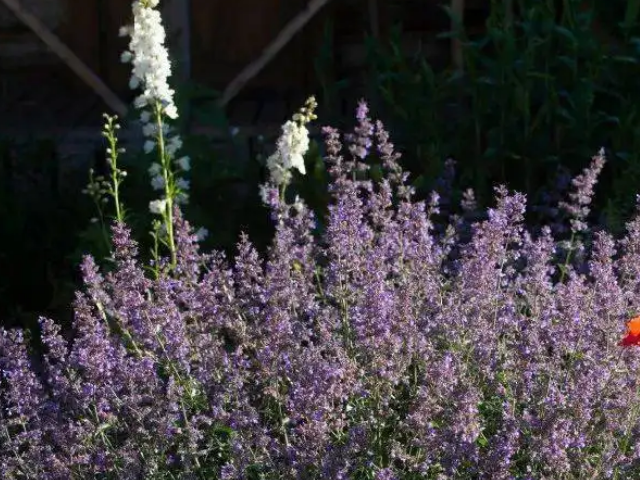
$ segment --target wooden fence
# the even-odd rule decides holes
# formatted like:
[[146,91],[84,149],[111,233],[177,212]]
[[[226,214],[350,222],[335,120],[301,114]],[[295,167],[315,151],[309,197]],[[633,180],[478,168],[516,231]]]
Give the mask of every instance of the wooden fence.
[[[307,7],[307,0],[163,0],[164,8],[172,14],[164,16],[169,25],[171,43],[179,57],[188,62],[189,75],[193,80],[217,88],[223,88],[247,65],[258,57],[288,22]],[[336,59],[348,66],[356,65],[363,49],[363,32],[384,36],[392,22],[402,21],[409,31],[426,33],[432,36],[448,27],[448,21],[440,8],[441,0],[333,0],[321,9],[250,83],[253,88],[292,89],[310,90],[315,79],[314,59],[322,43],[324,28],[330,19],[335,37],[328,39],[336,49]],[[119,62],[120,54],[126,46],[126,40],[118,37],[119,28],[130,21],[131,0],[6,0],[21,4],[37,16],[93,71],[121,96],[126,93],[129,73],[128,67]],[[12,23],[2,0],[0,6],[0,68],[7,69],[32,67],[37,68],[56,63],[40,40],[17,20]],[[489,0],[467,0],[467,9],[488,4]],[[180,49],[180,38],[187,36],[188,47]],[[185,18],[176,13],[182,7]],[[454,4],[462,0],[447,0]]]
[[[275,54],[255,76],[250,75],[241,95],[232,102],[226,112],[232,124],[250,133],[259,128],[273,129],[281,124],[306,95],[319,90],[315,63],[321,48],[329,52],[328,81],[357,76],[365,67],[365,34],[385,38],[396,23],[404,24],[402,47],[408,54],[420,50],[430,62],[444,66],[456,61],[456,45],[435,37],[451,27],[451,21],[442,8],[445,4],[457,11],[471,30],[483,26],[490,0],[260,0],[161,0],[173,60],[177,60],[176,75],[222,91],[238,76],[270,50]],[[15,136],[17,132],[37,132],[42,135],[80,135],[82,128],[97,133],[102,111],[122,111],[134,96],[128,87],[130,68],[119,61],[128,41],[118,36],[119,28],[131,21],[131,0],[0,0],[0,134]],[[12,14],[7,4],[31,14],[41,26],[60,42],[85,70],[53,53],[36,33],[38,29]],[[287,30],[294,35],[276,53],[273,40],[281,41]],[[318,6],[306,22],[298,22],[314,5]],[[230,98],[240,90],[231,88]]]
[[[186,28],[190,37],[190,77],[197,81],[218,88],[224,87],[243,67],[256,58],[289,20],[305,7],[307,0],[263,0],[259,2],[252,0],[188,0],[189,18],[186,23],[175,25],[173,31],[172,46],[176,47],[176,38],[186,33],[179,30]],[[36,16],[46,17],[43,21],[88,67],[99,75],[116,92],[123,95],[127,89],[129,69],[119,62],[120,53],[126,48],[126,41],[118,36],[119,28],[130,21],[132,0],[18,0]],[[303,87],[313,74],[313,55],[324,21],[334,8],[330,6],[327,10],[319,13],[252,82],[252,86],[260,88],[285,88]],[[3,70],[48,67],[56,61],[36,36],[17,20],[11,22],[11,16],[0,0],[0,60]],[[167,10],[187,0],[164,0]],[[55,18],[50,7],[54,2],[62,13]],[[166,20],[171,24],[172,18],[167,15]]]

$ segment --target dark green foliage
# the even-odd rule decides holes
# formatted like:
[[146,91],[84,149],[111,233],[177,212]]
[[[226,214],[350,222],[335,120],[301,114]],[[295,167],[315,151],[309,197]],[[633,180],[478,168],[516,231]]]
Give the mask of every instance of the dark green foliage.
[[602,212],[610,228],[619,231],[633,207],[640,177],[639,93],[636,82],[640,71],[640,42],[637,19],[640,2],[519,0],[515,1],[492,1],[484,34],[467,35],[463,29],[439,35],[444,38],[458,38],[463,41],[464,71],[434,71],[420,51],[410,58],[400,49],[401,27],[396,28],[389,41],[369,41],[370,91],[377,91],[378,103],[372,108],[389,124],[404,152],[404,164],[414,176],[416,186],[425,193],[432,188],[449,155],[458,161],[459,184],[474,187],[481,202],[491,197],[491,185],[505,182],[512,188],[528,193],[536,204],[543,192],[553,187],[553,180],[560,166],[577,173],[586,158],[605,146],[610,163],[605,171],[596,210]]
[[58,158],[53,141],[40,140],[25,146],[6,140],[0,142],[0,240],[0,269],[2,276],[0,283],[0,316],[3,325],[20,324],[27,326],[35,325],[39,314],[47,313],[65,318],[63,314],[68,308],[68,302],[75,287],[73,283],[75,264],[70,262],[68,257],[74,249],[77,240],[73,233],[81,230],[88,222],[91,215],[91,205],[81,193],[86,177],[79,178],[63,167],[64,159]]

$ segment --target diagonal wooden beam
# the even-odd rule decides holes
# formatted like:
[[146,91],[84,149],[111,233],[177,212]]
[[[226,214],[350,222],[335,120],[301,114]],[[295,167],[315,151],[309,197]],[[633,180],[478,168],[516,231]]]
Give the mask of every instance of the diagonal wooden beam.
[[272,42],[265,48],[261,55],[245,67],[227,86],[218,102],[220,106],[224,107],[231,99],[235,97],[245,84],[258,74],[280,51],[307,23],[329,0],[310,0],[305,9],[300,12],[288,23],[285,26]]
[[27,26],[73,71],[90,87],[99,95],[112,110],[121,116],[125,116],[128,109],[125,103],[65,44],[52,32],[35,16],[21,5],[19,0],[0,0],[3,3],[15,14],[17,18]]

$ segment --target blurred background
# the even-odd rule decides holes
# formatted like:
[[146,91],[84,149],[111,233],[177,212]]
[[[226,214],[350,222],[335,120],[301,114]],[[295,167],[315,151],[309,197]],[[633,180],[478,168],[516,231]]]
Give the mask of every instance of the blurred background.
[[[261,249],[268,244],[272,226],[257,194],[264,177],[264,160],[271,150],[281,124],[294,113],[311,93],[317,95],[319,123],[350,128],[357,100],[367,98],[373,115],[386,123],[420,197],[438,188],[452,211],[465,188],[473,188],[481,206],[491,206],[493,186],[500,183],[527,193],[532,207],[528,221],[535,226],[554,218],[557,199],[600,147],[604,147],[609,161],[599,185],[592,222],[619,234],[634,211],[640,176],[640,90],[637,82],[640,72],[640,0],[329,0],[289,38],[282,49],[225,104],[219,103],[224,91],[243,69],[260,59],[268,45],[306,10],[308,0],[163,0],[162,4],[175,70],[174,80],[181,117],[177,126],[185,139],[185,151],[193,158],[192,195],[186,217],[211,232],[204,246],[232,252],[240,232],[247,232]],[[40,314],[68,323],[74,290],[78,288],[77,265],[84,253],[104,260],[109,249],[90,197],[83,194],[91,170],[105,171],[102,114],[113,109],[2,0],[0,4],[0,324],[32,327]],[[129,65],[119,62],[128,40],[117,35],[120,27],[130,22],[131,0],[11,0],[57,38],[126,105],[136,94],[129,89]],[[146,205],[153,194],[146,171],[151,160],[140,152],[141,136],[132,112],[123,120],[122,143],[129,149],[121,162],[129,174],[124,186],[130,222],[146,256],[149,222]],[[326,206],[326,179],[317,127],[307,160],[309,175],[293,185],[320,214]],[[455,176],[447,169],[446,158],[456,159]]]

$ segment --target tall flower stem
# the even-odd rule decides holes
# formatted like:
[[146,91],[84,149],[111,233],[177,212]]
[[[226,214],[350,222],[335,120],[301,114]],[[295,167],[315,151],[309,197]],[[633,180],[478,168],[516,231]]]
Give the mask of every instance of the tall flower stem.
[[170,251],[172,268],[175,268],[177,261],[173,222],[173,211],[175,191],[173,183],[173,177],[171,167],[171,158],[167,153],[165,147],[163,124],[162,109],[160,105],[156,103],[155,112],[155,116],[157,131],[157,138],[158,152],[162,167],[162,173],[164,181],[164,187],[166,203],[163,215],[167,234],[167,244]]
[[178,118],[178,111],[174,101],[174,92],[169,83],[171,72],[171,62],[168,51],[165,45],[166,35],[159,8],[160,0],[137,0],[132,3],[133,23],[121,29],[121,35],[130,37],[129,49],[122,54],[122,61],[132,63],[130,87],[135,90],[140,89],[140,94],[134,101],[134,106],[139,110],[143,133],[146,138],[144,149],[145,153],[157,153],[159,160],[152,163],[149,169],[153,189],[165,192],[161,198],[151,201],[149,205],[150,211],[159,217],[159,221],[154,223],[156,239],[161,241],[170,251],[172,269],[176,266],[177,260],[173,221],[175,205],[188,203],[189,180],[180,177],[190,170],[190,159],[186,156],[177,156],[182,147],[182,140],[170,122]]
[[107,155],[107,159],[110,169],[110,184],[108,189],[109,193],[113,199],[115,210],[116,221],[120,223],[124,222],[124,210],[120,198],[120,192],[119,187],[126,173],[118,168],[118,157],[120,152],[125,150],[119,149],[116,131],[120,129],[120,125],[116,122],[118,117],[105,115],[106,122],[103,135],[107,140],[108,144]]

